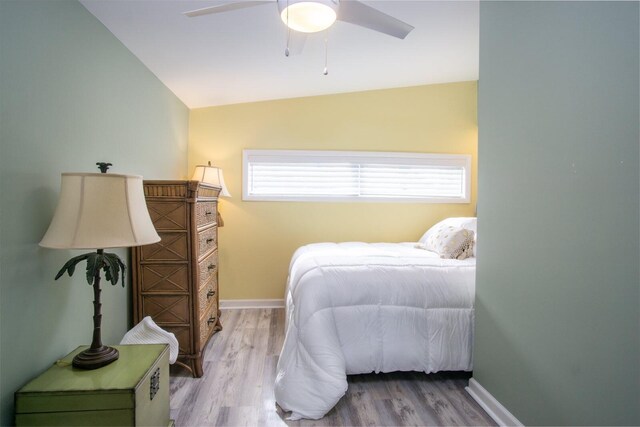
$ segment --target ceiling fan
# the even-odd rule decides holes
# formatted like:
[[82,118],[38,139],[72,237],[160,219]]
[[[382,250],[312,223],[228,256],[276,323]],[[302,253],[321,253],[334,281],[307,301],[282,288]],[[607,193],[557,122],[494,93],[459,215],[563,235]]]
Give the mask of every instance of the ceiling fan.
[[286,26],[292,30],[304,33],[312,33],[322,31],[330,27],[337,20],[350,23],[395,37],[403,39],[412,31],[414,27],[363,3],[355,0],[254,0],[252,1],[235,1],[220,5],[203,8],[183,13],[190,18],[209,14],[221,13],[276,2],[282,19]]

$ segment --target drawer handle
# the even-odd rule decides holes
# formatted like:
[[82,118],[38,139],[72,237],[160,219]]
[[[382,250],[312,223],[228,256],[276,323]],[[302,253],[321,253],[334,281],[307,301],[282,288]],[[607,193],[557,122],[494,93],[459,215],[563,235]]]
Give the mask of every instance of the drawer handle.
[[216,318],[215,316],[211,316],[207,321],[207,324],[210,325],[211,325],[211,324],[216,322]]
[[150,400],[153,400],[160,388],[160,368],[157,368],[152,375],[150,381]]
[[207,211],[206,210],[205,215],[212,215],[213,212],[209,211]]
[[208,244],[214,241],[214,239],[212,238],[208,238],[207,240],[206,238],[206,243]]
[[207,270],[211,270],[215,268],[216,267],[215,264],[209,264],[207,268],[209,269]]
[[208,299],[213,296],[215,295],[215,291],[213,289],[209,289],[209,290],[206,295],[207,299]]

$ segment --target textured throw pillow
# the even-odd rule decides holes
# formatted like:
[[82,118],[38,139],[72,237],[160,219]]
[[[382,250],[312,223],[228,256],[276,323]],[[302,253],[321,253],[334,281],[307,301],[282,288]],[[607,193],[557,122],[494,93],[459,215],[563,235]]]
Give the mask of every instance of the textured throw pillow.
[[426,244],[428,239],[440,226],[445,225],[452,226],[458,228],[462,228],[470,230],[476,232],[477,226],[477,218],[473,217],[451,217],[440,221],[433,226],[423,234],[419,241],[421,243]]
[[443,226],[451,226],[455,228],[460,228],[470,230],[474,232],[474,242],[473,249],[467,257],[476,256],[477,240],[477,217],[450,217],[439,222],[425,232],[419,241],[419,244],[415,246],[422,249],[426,249],[426,243],[433,234]]
[[446,224],[438,224],[432,228],[425,242],[421,242],[420,247],[430,251],[435,252],[442,258],[462,260],[473,256],[474,238],[474,231]]

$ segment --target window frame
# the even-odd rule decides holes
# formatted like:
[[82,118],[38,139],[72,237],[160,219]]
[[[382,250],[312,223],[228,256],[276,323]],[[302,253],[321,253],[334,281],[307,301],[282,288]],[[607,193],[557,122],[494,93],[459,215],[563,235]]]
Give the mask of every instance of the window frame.
[[[462,204],[471,202],[471,178],[472,156],[468,154],[440,154],[409,152],[380,152],[358,151],[314,150],[243,149],[242,172],[242,201],[274,201],[285,202],[290,201],[301,202],[365,202],[374,203],[379,202],[390,203],[441,203]],[[317,156],[334,158],[338,161],[348,162],[356,160],[372,159],[377,160],[410,159],[418,164],[426,164],[429,160],[440,166],[461,166],[464,172],[463,197],[398,197],[349,195],[345,196],[319,196],[255,195],[249,194],[249,161],[251,156],[297,157],[301,158]]]

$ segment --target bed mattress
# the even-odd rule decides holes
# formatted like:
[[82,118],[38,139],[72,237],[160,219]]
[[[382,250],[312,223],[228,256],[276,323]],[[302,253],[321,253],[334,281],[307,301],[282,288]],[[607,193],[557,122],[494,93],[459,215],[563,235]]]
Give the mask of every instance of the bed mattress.
[[460,260],[440,259],[436,253],[416,248],[414,243],[373,243],[322,243],[303,246],[296,251],[291,261],[286,293],[286,336],[278,363],[275,390],[276,401],[286,411],[292,411],[291,419],[308,418],[321,419],[339,400],[347,390],[346,375],[372,372],[421,371],[428,373],[447,370],[471,370],[474,315],[475,281],[475,258]]

